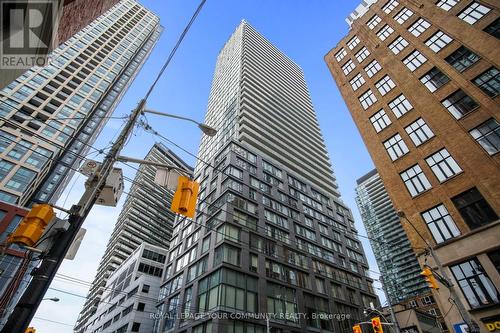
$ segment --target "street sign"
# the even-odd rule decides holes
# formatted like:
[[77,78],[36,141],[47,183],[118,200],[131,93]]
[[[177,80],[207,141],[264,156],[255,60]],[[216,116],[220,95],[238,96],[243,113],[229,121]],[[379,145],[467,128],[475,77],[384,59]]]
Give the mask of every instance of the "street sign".
[[86,176],[90,177],[91,176],[96,172],[100,164],[100,162],[93,160],[85,160],[85,161],[82,165],[79,170],[79,172]]
[[158,168],[156,171],[154,183],[158,185],[165,187],[170,190],[176,190],[178,182],[179,173],[175,170],[170,170]]
[[462,323],[455,324],[453,325],[454,331],[456,333],[469,333],[469,331],[466,323],[464,322]]
[[82,241],[86,233],[86,229],[81,227],[77,234],[66,254],[65,259],[69,260],[73,260],[75,258],[76,254],[78,251]]

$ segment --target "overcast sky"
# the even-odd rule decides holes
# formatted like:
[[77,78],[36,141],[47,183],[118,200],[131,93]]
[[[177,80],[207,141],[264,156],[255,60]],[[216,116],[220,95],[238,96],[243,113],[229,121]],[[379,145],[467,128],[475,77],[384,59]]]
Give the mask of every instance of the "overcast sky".
[[[343,199],[353,211],[360,234],[365,234],[354,199],[356,179],[373,169],[373,164],[347,109],[323,59],[324,55],[339,42],[349,31],[344,19],[361,1],[352,0],[207,0],[206,4],[148,102],[150,108],[203,120],[206,109],[217,54],[242,19],[246,20],[303,69],[340,188]],[[198,4],[198,0],[145,0],[140,2],[157,14],[165,29],[158,44],[114,114],[121,115],[129,113],[145,93],[146,88],[163,63]],[[90,282],[93,278],[124,200],[125,194],[116,208],[95,206],[84,226],[88,231],[75,260],[62,263],[59,273]],[[45,297],[60,297],[60,302],[43,301],[35,317],[61,322],[53,323],[36,318],[31,324],[41,333],[56,333],[71,332],[88,291],[88,285],[71,283],[56,279]],[[197,153],[200,136],[198,129],[190,123],[149,115],[156,130],[192,153]],[[138,130],[125,149],[125,155],[143,158],[154,142],[154,138]],[[70,184],[72,188],[64,193],[59,204],[68,207],[77,202],[83,191],[84,176],[77,176]],[[122,120],[110,120],[93,147],[106,147],[120,128]],[[368,242],[361,237],[372,270],[378,271]],[[193,166],[194,159],[177,148],[166,145]],[[122,166],[126,175],[133,178],[135,172],[126,166]],[[62,293],[53,289],[62,290],[73,294]]]

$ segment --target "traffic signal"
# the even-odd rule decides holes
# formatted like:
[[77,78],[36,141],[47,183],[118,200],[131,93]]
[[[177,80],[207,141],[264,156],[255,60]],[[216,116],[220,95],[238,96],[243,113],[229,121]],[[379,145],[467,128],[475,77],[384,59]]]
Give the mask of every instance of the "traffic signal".
[[359,325],[354,325],[352,329],[353,329],[353,333],[362,333],[362,330],[360,325],[358,324]]
[[28,327],[25,331],[25,333],[35,333],[36,331],[36,329],[32,327]]
[[37,243],[46,227],[51,221],[55,215],[53,208],[47,204],[34,204],[31,210],[23,219],[16,229],[8,238],[8,242],[20,245],[29,246],[31,247]]
[[428,283],[428,287],[432,289],[439,289],[439,286],[437,281],[432,271],[428,266],[424,266],[424,268],[422,272],[419,274],[425,277],[425,281]]
[[183,176],[179,176],[177,188],[172,200],[171,209],[174,212],[190,218],[193,218],[195,214],[196,203],[199,190],[199,183],[187,177]]
[[382,323],[381,322],[380,317],[375,317],[371,319],[371,321],[374,333],[383,333]]

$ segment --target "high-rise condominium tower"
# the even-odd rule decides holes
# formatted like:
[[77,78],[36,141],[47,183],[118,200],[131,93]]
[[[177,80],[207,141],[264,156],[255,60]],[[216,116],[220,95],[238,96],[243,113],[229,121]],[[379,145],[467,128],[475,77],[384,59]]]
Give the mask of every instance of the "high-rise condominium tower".
[[[144,242],[164,249],[168,249],[170,242],[175,214],[168,209],[172,196],[171,191],[154,183],[157,166],[143,164],[139,168],[127,198],[125,202],[98,268],[96,276],[93,282],[75,328],[75,332],[83,332],[93,324],[89,319],[95,314],[103,293],[106,288],[106,283],[109,277],[131,254]],[[144,158],[149,161],[173,166],[187,170],[193,170],[172,152],[160,143],[156,143]]]
[[[156,321],[155,332],[265,332],[265,319],[262,314],[269,312],[272,332],[332,330],[350,330],[353,323],[362,320],[362,307],[376,301],[371,280],[367,275],[367,263],[355,229],[351,213],[339,197],[330,164],[301,69],[243,20],[219,54],[206,114],[206,123],[218,129],[216,137],[202,139],[198,157],[207,163],[198,163],[195,174],[201,183],[198,210],[195,221],[184,220],[175,227],[167,261],[165,281],[160,292],[161,304],[157,310],[163,315]],[[256,313],[257,319],[245,314],[238,320],[218,316],[192,317],[196,313]],[[333,313],[349,314],[341,320],[331,317]],[[307,318],[301,317],[299,313],[308,313]]]
[[133,0],[125,0],[120,2],[54,50],[51,65],[43,68],[31,68],[0,92],[0,200],[23,205],[34,199],[55,202],[79,164],[83,156],[90,152],[96,152],[90,147],[142,65],[159,37],[161,30],[158,17]]
[[395,304],[428,291],[426,284],[420,275],[421,269],[414,252],[402,227],[382,181],[376,170],[372,171],[357,180],[356,195],[356,200],[361,217],[367,231],[380,270],[384,278],[384,282],[391,304]]
[[[494,0],[423,0],[401,1],[365,1],[348,20],[352,28],[346,37],[324,57],[344,98],[369,151],[396,210],[403,216],[401,222],[414,249],[420,254],[419,260],[436,269],[432,259],[423,248],[431,246],[450,277],[459,298],[484,333],[498,319],[500,280],[500,237],[500,175],[499,72],[499,2]],[[449,328],[463,320],[454,306],[450,309],[449,295],[445,286],[441,285],[444,290],[435,295]]]

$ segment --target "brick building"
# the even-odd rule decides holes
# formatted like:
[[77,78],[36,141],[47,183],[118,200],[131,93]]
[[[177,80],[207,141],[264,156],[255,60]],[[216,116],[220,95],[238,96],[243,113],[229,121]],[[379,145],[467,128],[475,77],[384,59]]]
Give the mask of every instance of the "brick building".
[[[381,176],[397,211],[403,211],[406,217],[401,222],[422,264],[426,260],[433,266],[431,258],[421,254],[429,242],[454,283],[462,302],[483,332],[498,319],[500,312],[499,299],[500,277],[499,273],[500,221],[500,170],[499,79],[498,68],[500,60],[499,1],[441,0],[371,1],[363,2],[347,20],[351,28],[347,36],[324,57]],[[443,285],[435,297],[443,313],[449,312],[445,319],[450,328],[463,321],[454,307],[450,308],[447,290]],[[409,222],[418,230],[422,238],[415,232]]]

